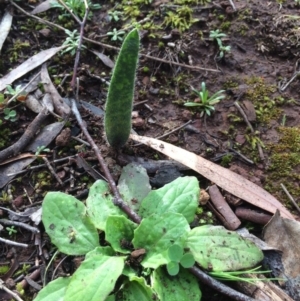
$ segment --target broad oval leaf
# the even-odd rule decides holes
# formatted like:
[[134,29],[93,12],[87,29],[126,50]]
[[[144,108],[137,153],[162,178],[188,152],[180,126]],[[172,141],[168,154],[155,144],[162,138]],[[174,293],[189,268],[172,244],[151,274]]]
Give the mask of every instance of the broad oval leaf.
[[179,263],[175,261],[172,261],[168,263],[166,267],[167,267],[168,274],[172,276],[176,276],[179,272],[180,266],[179,268]]
[[184,269],[180,267],[180,272],[176,276],[172,276],[168,275],[162,267],[155,270],[152,275],[151,278],[153,288],[156,292],[160,301],[181,301],[185,300],[192,301],[199,301],[202,295],[196,277]]
[[175,180],[161,188],[156,190],[151,191],[142,202],[139,212],[140,217],[146,217],[152,214],[161,214],[165,212],[170,211],[183,214],[182,215],[186,218],[189,223],[193,221],[198,202],[200,190],[199,186],[198,181],[195,177],[180,177]]
[[47,233],[50,237],[52,243],[56,245],[61,252],[70,255],[83,255],[100,245],[97,230],[86,213],[86,208],[83,203],[79,201],[74,197],[61,192],[48,192],[44,199],[42,207],[42,219]]
[[73,275],[70,283],[66,291],[64,301],[104,301],[109,294],[113,291],[116,282],[123,270],[125,258],[119,257],[113,257],[101,255],[94,255],[83,261],[83,262]]
[[141,263],[145,268],[149,267],[154,269],[171,261],[168,255],[168,250],[174,243],[182,247],[183,247],[190,229],[188,222],[182,214],[171,212],[167,212],[158,216],[154,214],[143,219],[141,223],[134,232],[133,246],[137,249],[142,248],[146,249],[146,253],[145,257]]
[[146,197],[151,190],[149,179],[146,169],[140,165],[137,165],[133,163],[130,163],[122,169],[122,172],[118,182],[118,186],[120,194],[122,195],[123,199],[128,205],[131,209],[137,212],[140,206],[141,201]]
[[148,286],[144,278],[135,276],[129,281],[126,281],[124,285],[120,291],[118,292],[116,300],[121,301],[154,301],[153,297],[155,297],[155,292],[150,288],[152,287]]
[[224,227],[207,225],[208,226],[196,227],[189,232],[186,247],[189,248],[194,258],[204,269],[208,269],[212,271],[233,271],[243,269],[248,269],[258,264],[263,258],[263,253],[255,244],[250,241],[243,238],[235,232],[226,230]]
[[132,222],[127,218],[123,216],[109,216],[106,223],[105,236],[106,241],[108,241],[111,245],[114,250],[114,251],[126,254],[130,254],[131,252],[127,247],[126,249],[126,244],[131,243],[132,240],[134,235],[134,230],[137,226],[136,224]]
[[183,248],[180,246],[176,244],[172,245],[168,250],[168,253],[170,260],[179,262],[183,255]]
[[111,215],[124,215],[126,214],[113,204],[113,198],[111,194],[110,195],[110,190],[108,184],[102,180],[98,180],[91,186],[88,197],[86,201],[88,215],[89,215],[96,228],[105,231],[107,218]]
[[116,254],[116,252],[109,246],[104,246],[106,247],[100,246],[99,246],[93,250],[89,252],[85,255],[85,259],[87,259],[92,256],[99,255],[111,256],[115,256]]
[[180,261],[180,264],[183,265],[181,266],[185,268],[189,268],[191,267],[195,264],[195,260],[192,254],[191,253],[187,253],[183,255]]
[[64,301],[64,297],[66,290],[66,289],[70,282],[71,278],[72,277],[68,277],[64,278],[60,277],[52,281],[43,288],[38,294],[34,301]]

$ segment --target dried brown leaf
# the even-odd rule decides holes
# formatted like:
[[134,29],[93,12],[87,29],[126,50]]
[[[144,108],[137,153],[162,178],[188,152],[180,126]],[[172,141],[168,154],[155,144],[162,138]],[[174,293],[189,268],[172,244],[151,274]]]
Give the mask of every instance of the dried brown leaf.
[[58,52],[64,48],[64,46],[59,46],[61,47],[56,47],[45,50],[35,55],[28,59],[16,68],[10,72],[0,79],[0,91],[6,88],[7,85],[9,85],[17,79],[26,74],[30,71],[42,64],[53,56]]
[[152,148],[181,163],[196,171],[223,189],[251,204],[272,213],[275,213],[277,209],[281,212],[282,216],[294,220],[294,216],[273,196],[262,188],[239,175],[229,170],[181,148],[175,146],[157,139],[130,134],[130,138],[149,146]]

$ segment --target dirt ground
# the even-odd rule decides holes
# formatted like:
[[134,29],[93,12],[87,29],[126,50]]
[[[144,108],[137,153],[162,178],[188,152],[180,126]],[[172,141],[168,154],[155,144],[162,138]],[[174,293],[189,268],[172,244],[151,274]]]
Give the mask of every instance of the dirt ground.
[[[129,3],[125,1],[119,3],[93,0],[93,3],[101,3],[101,9],[92,11],[92,15],[85,28],[84,37],[103,43],[102,47],[92,42],[83,42],[87,48],[81,54],[78,72],[80,79],[79,98],[103,110],[107,93],[106,81],[110,80],[111,69],[89,50],[102,52],[114,61],[118,51],[105,46],[120,47],[122,41],[113,41],[106,34],[115,28],[122,29],[133,21],[140,22],[141,48],[134,103],[133,129],[141,136],[158,137],[167,134],[164,140],[222,165],[263,187],[285,204],[293,213],[297,214],[280,186],[282,182],[297,201],[300,196],[299,174],[300,158],[300,118],[299,81],[300,67],[298,63],[300,51],[300,6],[293,0],[281,1],[234,1],[234,8],[228,0],[202,3],[206,1],[184,0],[175,2],[160,0],[150,2],[133,0]],[[59,190],[78,196],[84,193],[95,180],[72,159],[63,163],[56,163],[55,168],[64,185],[60,185],[47,168],[29,171],[17,177],[2,188],[0,206],[21,211],[32,204],[40,204],[46,191]],[[1,52],[0,65],[0,78],[38,52],[62,44],[66,37],[63,31],[40,22],[24,13],[7,1],[0,1],[0,18],[7,8],[13,16],[13,24]],[[23,102],[14,102],[11,107],[17,111],[18,121],[4,120],[1,113],[0,138],[1,151],[18,140],[35,115]],[[103,135],[102,117],[86,109],[82,109],[81,113],[90,133],[101,149],[110,169],[117,179],[120,168],[116,153],[110,149]],[[68,97],[75,56],[67,53],[49,60],[48,69],[51,77],[63,97]],[[51,151],[47,156],[50,160],[81,154],[97,171],[97,161],[92,152],[80,142],[65,135],[60,137],[64,142],[54,141],[48,146]],[[211,95],[222,89],[226,97],[217,104],[211,116],[200,117],[200,110],[187,108],[183,104],[188,101],[198,101],[190,86],[200,91],[203,81]],[[73,31],[80,28],[71,17],[62,17],[60,9],[50,9],[36,16]],[[13,237],[18,241],[29,243],[31,248],[20,250],[18,261],[33,266],[37,252],[29,233],[24,230]],[[122,150],[123,154],[157,160],[166,158],[149,148],[130,142]],[[221,59],[217,42],[209,37],[210,32],[217,29],[227,35],[221,39],[223,44],[232,48]],[[71,135],[84,139],[74,118],[70,118],[65,127],[70,129]],[[0,262],[9,262],[11,247],[0,243]],[[26,11],[31,12],[41,1],[15,2]],[[211,292],[204,290],[203,300],[228,300],[217,294],[211,298]],[[109,20],[108,11],[120,10],[119,21]],[[27,83],[31,74],[27,74],[14,84]],[[169,11],[182,18],[168,22]],[[205,189],[208,183],[205,179],[199,177],[201,188]],[[244,118],[235,105],[237,100],[245,113]],[[180,14],[177,9],[188,7],[191,11]],[[169,134],[168,133],[190,121],[188,125]],[[45,251],[50,252],[51,246],[46,240]],[[47,124],[58,120],[53,117],[48,117]],[[253,131],[248,127],[245,118],[252,124]],[[160,60],[151,59],[142,55],[149,55]],[[11,238],[6,231],[3,238]],[[194,70],[195,65],[204,70]],[[190,27],[183,31],[183,26]],[[37,165],[44,162],[33,162]]]

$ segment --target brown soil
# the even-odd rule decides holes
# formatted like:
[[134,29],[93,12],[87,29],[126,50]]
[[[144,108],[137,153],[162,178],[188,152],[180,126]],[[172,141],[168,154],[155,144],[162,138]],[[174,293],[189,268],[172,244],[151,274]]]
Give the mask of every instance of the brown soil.
[[[298,71],[300,20],[288,16],[299,16],[300,8],[295,1],[265,1],[251,0],[246,1],[234,1],[237,11],[226,1],[218,1],[196,8],[194,4],[193,17],[199,19],[190,29],[182,32],[165,24],[156,30],[142,28],[141,53],[166,60],[205,68],[201,71],[141,57],[138,70],[134,110],[138,116],[133,121],[133,128],[139,135],[158,137],[191,120],[189,125],[167,136],[164,140],[221,164],[240,174],[268,190],[295,213],[279,185],[283,182],[297,200],[300,195],[298,171],[300,162],[299,147],[300,120],[299,75],[282,92],[282,87]],[[61,45],[65,38],[64,33],[45,26],[0,0],[0,17],[4,14],[5,8],[10,9],[14,16],[13,25],[1,53],[0,74],[4,75],[28,58],[42,50]],[[13,188],[11,205],[22,211],[24,207],[30,205],[29,196],[33,203],[40,202],[47,191],[58,190],[79,196],[94,180],[73,161],[63,168],[56,166],[64,185],[60,186],[47,169],[29,172],[3,188],[1,206],[11,208],[3,199],[9,188]],[[90,52],[82,51],[78,74],[80,78],[80,98],[103,109],[108,87],[100,81],[97,76],[109,81],[111,69],[106,66]],[[85,29],[85,36],[97,41],[119,47],[121,42],[111,42],[109,37],[100,38],[115,27],[120,28],[131,19],[114,23],[107,20],[107,11],[114,7],[109,2],[102,4],[102,9],[94,12]],[[193,101],[198,97],[190,91],[192,86],[199,91],[204,81],[211,95],[220,90],[225,90],[226,98],[216,105],[212,116],[200,117],[200,112],[183,106],[185,101]],[[114,152],[108,147],[103,135],[102,119],[85,110],[81,112],[90,132],[100,147],[116,179],[120,169]],[[6,121],[0,128],[0,139],[4,149],[16,141],[35,115],[23,105],[17,105],[18,121],[13,123]],[[66,144],[52,143],[49,147],[57,159],[82,153],[90,164],[98,166],[93,153],[73,139]],[[52,59],[49,65],[54,80],[61,81],[64,75],[73,72],[74,56],[66,55]],[[19,261],[33,262],[38,253],[28,233],[24,230],[16,235],[16,240],[32,245],[28,250],[18,249]],[[142,5],[137,21],[144,19],[149,12],[155,10],[154,25],[161,25],[164,19],[163,5],[168,1],[156,1],[149,5]],[[150,159],[166,159],[159,154],[143,146],[136,146],[131,141],[121,152]],[[222,43],[232,46],[230,51],[220,60],[217,43],[209,38],[210,31],[218,29],[226,35]],[[70,18],[62,22],[58,21],[58,11],[53,9],[38,15],[53,22],[67,27],[72,31],[79,28]],[[86,42],[87,47],[104,53],[114,59],[118,51],[103,48]],[[233,103],[239,101],[254,129],[253,134]],[[0,261],[8,262],[9,246],[1,244]],[[71,119],[67,125],[71,130],[71,135],[78,135],[79,130],[75,120]],[[70,76],[59,91],[64,97],[69,94]],[[226,300],[217,293],[215,299],[204,290],[203,300]],[[35,1],[20,4],[28,13],[36,5]],[[250,164],[230,150],[235,150],[254,162]],[[70,171],[75,172],[74,185],[70,185]],[[28,195],[19,203],[15,202],[24,194],[25,188]],[[258,152],[257,145],[262,145],[263,157]],[[207,184],[202,177],[200,184],[203,189]],[[28,74],[20,82],[28,80]],[[9,238],[6,232],[3,237]],[[46,249],[51,247],[48,242]],[[213,72],[207,69],[219,70]]]

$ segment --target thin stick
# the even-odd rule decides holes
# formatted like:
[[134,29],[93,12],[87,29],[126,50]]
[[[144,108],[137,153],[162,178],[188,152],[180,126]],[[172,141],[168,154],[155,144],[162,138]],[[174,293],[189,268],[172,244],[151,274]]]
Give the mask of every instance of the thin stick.
[[8,289],[4,284],[3,280],[0,279],[0,289],[4,290],[5,291],[15,299],[15,300],[19,301],[23,301],[23,299],[22,299],[14,292]]
[[141,222],[141,218],[123,201],[115,183],[101,154],[99,149],[90,135],[84,124],[80,114],[77,107],[75,99],[71,99],[72,107],[72,111],[75,116],[80,127],[83,133],[90,144],[92,148],[95,153],[98,160],[106,178],[107,179],[112,192],[114,196],[114,200],[113,201],[116,206],[117,206],[127,214],[131,220],[139,224]]
[[[237,100],[236,102],[235,100],[234,104],[235,106],[238,110],[242,116],[248,127],[250,128],[252,134],[253,132],[254,134],[254,130],[245,113],[241,107],[240,106]],[[265,159],[263,151],[261,146],[258,142],[257,145],[257,147],[259,154],[261,160],[263,161]]]
[[208,275],[200,269],[195,266],[192,267],[188,270],[197,277],[202,283],[206,284],[212,288],[225,295],[230,297],[234,300],[245,301],[255,301],[255,299],[254,299],[234,290],[235,289],[233,289],[218,281]]
[[282,188],[290,200],[298,211],[299,213],[300,211],[300,209],[296,202],[292,196],[286,188],[284,184],[280,183],[282,184],[280,184]]
[[62,186],[63,184],[62,180],[60,179],[54,170],[50,163],[46,157],[42,157],[42,158],[47,166],[52,175],[54,176],[58,183]]
[[[80,25],[80,30],[78,46],[77,47],[75,59],[73,73],[72,79],[70,84],[73,92],[75,91],[76,84],[77,70],[79,64],[81,49],[83,39],[84,31],[84,27],[88,16],[89,10],[89,9],[90,8],[86,7],[85,13],[82,23],[77,17],[77,21]],[[86,2],[85,3],[86,5]]]
[[34,233],[38,233],[40,232],[39,229],[36,228],[26,224],[27,223],[20,222],[4,219],[0,219],[0,223],[1,223],[5,225],[12,225],[24,228]]
[[28,244],[18,243],[10,240],[4,239],[0,237],[0,242],[10,245],[20,247],[28,248]]
[[238,10],[236,9],[235,5],[232,0],[229,0],[230,3],[234,11]]
[[66,5],[64,1],[60,0],[57,1],[69,12],[72,17],[73,15],[73,17],[79,24],[80,26],[81,22],[80,19],[74,14],[70,8]]
[[[33,170],[44,167],[47,165],[45,164],[41,164],[39,165],[30,167],[24,170],[18,172],[7,174],[7,176],[14,176],[28,172],[29,170]],[[63,161],[70,160],[70,159],[75,157],[78,155],[75,155],[67,157],[59,159],[58,159],[51,161],[54,163],[62,162]]]

